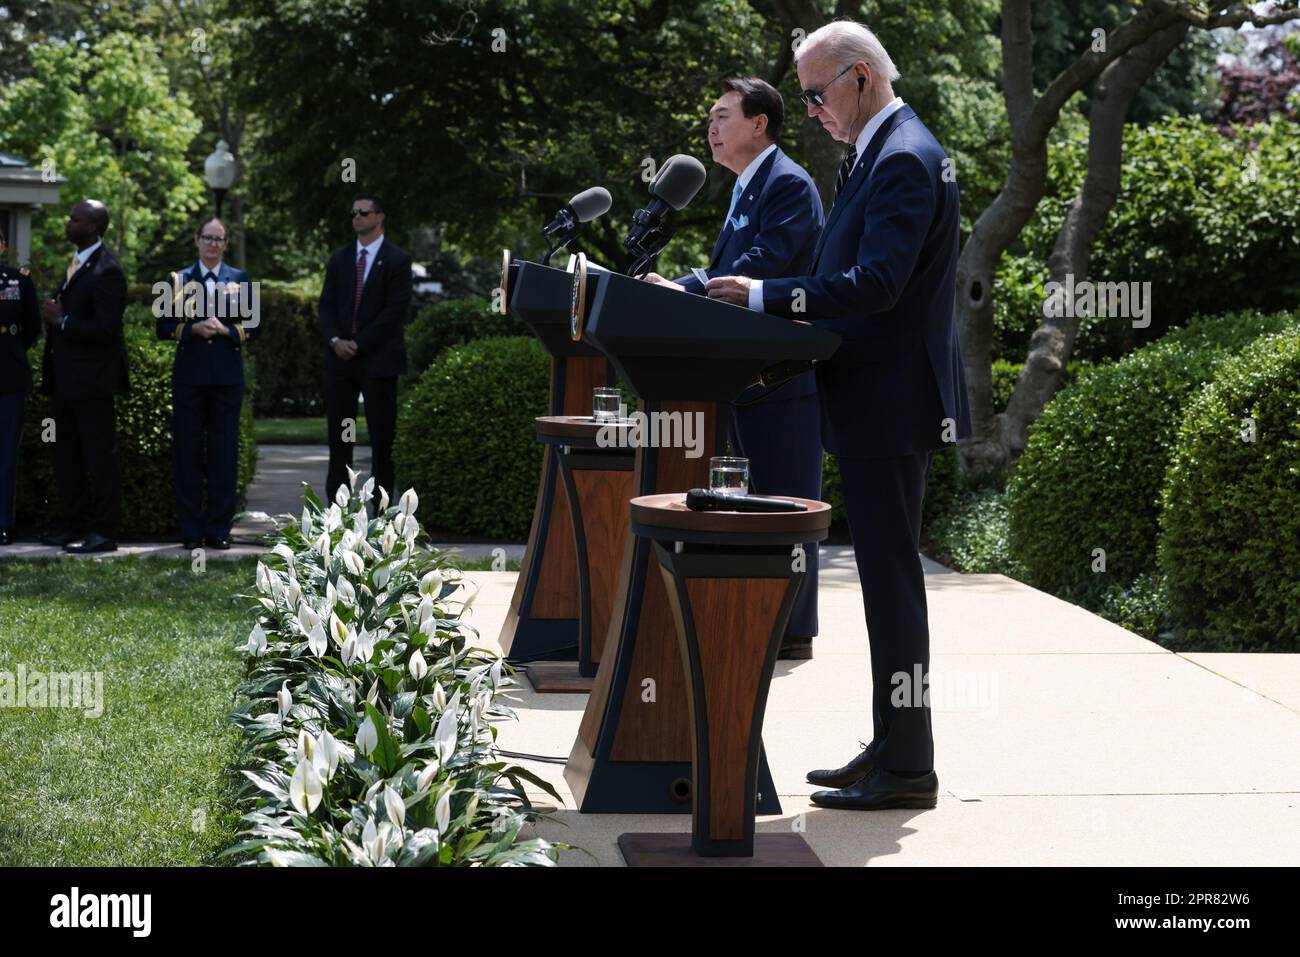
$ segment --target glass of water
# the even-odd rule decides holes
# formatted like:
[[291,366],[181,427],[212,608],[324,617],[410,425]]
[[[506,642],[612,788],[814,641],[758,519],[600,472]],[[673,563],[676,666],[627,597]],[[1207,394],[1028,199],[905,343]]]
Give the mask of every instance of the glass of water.
[[598,422],[605,422],[618,421],[622,397],[620,389],[616,387],[595,387],[593,395],[593,419]]
[[710,462],[710,490],[729,495],[742,495],[749,493],[749,459],[740,457],[711,457]]

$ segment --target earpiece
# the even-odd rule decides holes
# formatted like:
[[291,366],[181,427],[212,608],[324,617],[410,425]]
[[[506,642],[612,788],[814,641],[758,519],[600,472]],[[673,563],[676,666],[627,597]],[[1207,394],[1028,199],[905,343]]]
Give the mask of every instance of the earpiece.
[[860,76],[857,79],[858,87],[859,91],[863,90],[865,82],[865,78]]

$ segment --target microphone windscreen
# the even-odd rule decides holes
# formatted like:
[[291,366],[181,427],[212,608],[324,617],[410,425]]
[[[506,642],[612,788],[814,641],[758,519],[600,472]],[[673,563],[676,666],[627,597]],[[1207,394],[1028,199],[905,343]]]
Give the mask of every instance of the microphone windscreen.
[[575,215],[580,222],[588,222],[606,214],[612,205],[612,198],[609,192],[603,187],[592,187],[574,196],[569,203]]
[[679,211],[690,203],[703,185],[706,178],[706,171],[703,165],[694,157],[684,154],[676,154],[667,160],[651,184],[649,190],[652,195],[663,200],[675,210]]

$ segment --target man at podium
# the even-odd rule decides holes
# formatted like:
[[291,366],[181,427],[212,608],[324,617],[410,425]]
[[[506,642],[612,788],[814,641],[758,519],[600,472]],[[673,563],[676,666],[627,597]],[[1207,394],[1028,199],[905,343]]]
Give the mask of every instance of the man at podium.
[[891,90],[898,71],[877,37],[860,24],[838,20],[810,34],[796,52],[796,66],[809,116],[817,118],[827,133],[848,146],[837,179],[835,199],[807,276],[756,281],[742,276],[710,278],[708,295],[839,332],[843,342],[834,356],[816,367],[825,443],[839,466],[865,607],[873,684],[873,735],[864,751],[839,770],[809,772],[808,781],[829,787],[811,797],[820,806],[865,809],[934,807],[938,795],[928,694],[929,636],[924,580],[918,552],[922,502],[931,453],[971,432],[966,386],[954,314],[955,276],[959,245],[959,193],[943,148],[919,119]]
[[[707,268],[697,268],[672,284],[654,272],[645,278],[702,296],[709,278],[737,274],[761,280],[807,273],[823,219],[822,204],[811,176],[779,148],[777,141],[785,119],[781,93],[759,77],[729,78],[721,84],[722,92],[710,111],[708,138],[714,161],[737,174],[727,215]],[[823,453],[815,376],[808,372],[773,386],[753,385],[734,400],[733,442],[750,462],[751,492],[820,499]],[[817,633],[818,544],[806,544],[807,575],[794,602],[779,654],[780,658],[812,658],[812,639]]]

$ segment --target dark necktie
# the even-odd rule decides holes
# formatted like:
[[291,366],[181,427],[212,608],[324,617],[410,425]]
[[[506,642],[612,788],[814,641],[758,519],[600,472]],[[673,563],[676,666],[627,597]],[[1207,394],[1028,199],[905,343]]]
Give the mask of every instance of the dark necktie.
[[357,316],[362,295],[365,278],[365,271],[367,255],[367,250],[363,247],[357,259],[353,317],[352,318],[352,333],[355,337],[357,330]]
[[837,199],[840,192],[849,177],[857,157],[856,145],[854,144],[849,147],[839,168],[836,180],[833,199],[833,203]]

